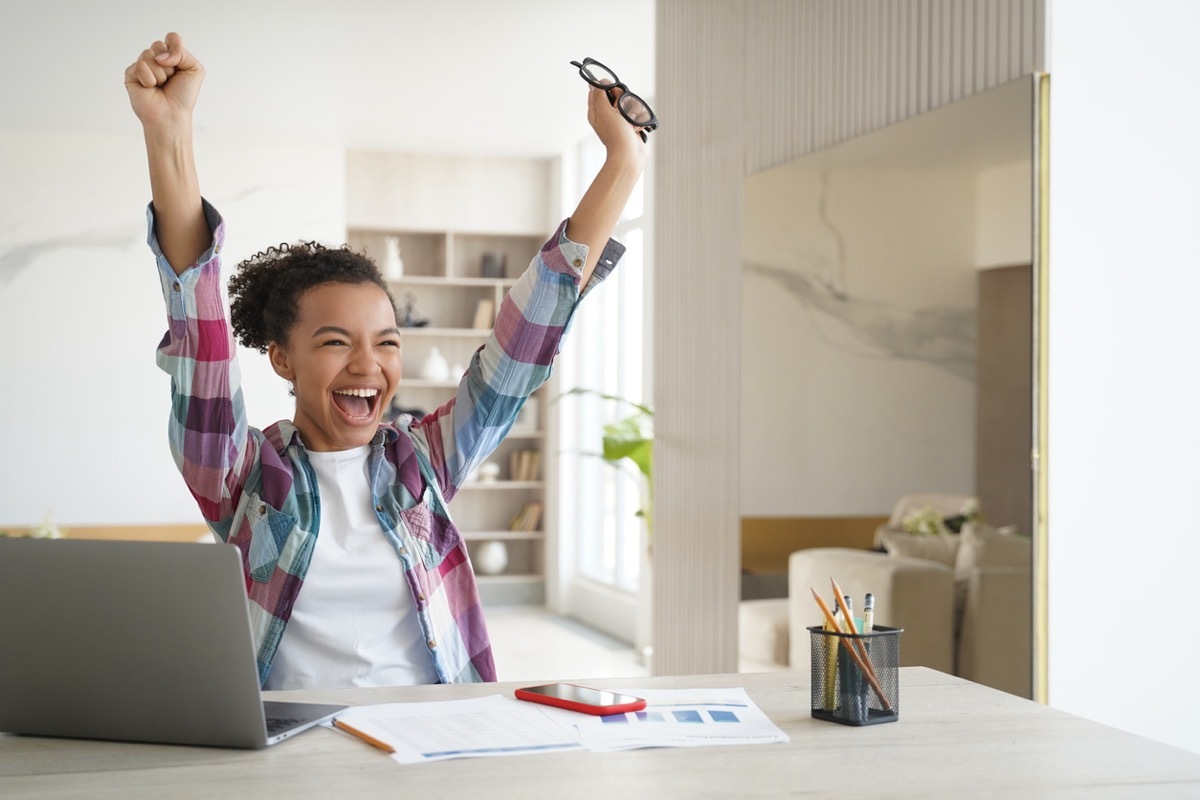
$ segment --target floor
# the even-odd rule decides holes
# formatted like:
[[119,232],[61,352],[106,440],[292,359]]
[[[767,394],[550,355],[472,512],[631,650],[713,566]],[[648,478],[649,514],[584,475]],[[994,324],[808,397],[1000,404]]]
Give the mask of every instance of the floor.
[[607,677],[639,677],[649,674],[631,645],[614,639],[575,620],[555,615],[540,607],[507,606],[488,608],[487,621],[499,680],[528,682],[573,681]]

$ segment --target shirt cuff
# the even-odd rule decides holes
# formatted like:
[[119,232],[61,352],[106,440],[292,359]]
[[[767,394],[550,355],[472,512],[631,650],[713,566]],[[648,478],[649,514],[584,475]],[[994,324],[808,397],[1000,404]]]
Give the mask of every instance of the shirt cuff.
[[[224,222],[219,212],[206,200],[202,198],[202,207],[211,235],[210,245],[191,267],[188,271],[213,261],[219,253],[224,241]],[[146,208],[147,228],[147,243],[154,254],[161,270],[165,270],[172,281],[176,279],[176,274],[163,254],[155,230],[155,215],[153,204],[149,203]],[[183,274],[178,278],[183,279]]]
[[[541,249],[542,259],[548,268],[554,271],[579,277],[586,262],[589,251],[589,246],[569,240],[566,233],[569,218],[562,221],[554,234]],[[610,238],[604,248],[587,286],[581,288],[581,294],[608,277],[623,255],[626,249],[624,245]]]
[[191,267],[180,274],[176,273],[162,252],[155,230],[155,215],[152,203],[147,205],[147,242],[156,259],[163,296],[168,312],[171,333],[177,337],[182,337],[186,331],[189,305],[194,305],[194,299],[189,303],[205,267],[209,265],[219,266],[219,256],[224,240],[224,222],[218,211],[207,200],[201,199],[206,221],[212,234],[210,245]]

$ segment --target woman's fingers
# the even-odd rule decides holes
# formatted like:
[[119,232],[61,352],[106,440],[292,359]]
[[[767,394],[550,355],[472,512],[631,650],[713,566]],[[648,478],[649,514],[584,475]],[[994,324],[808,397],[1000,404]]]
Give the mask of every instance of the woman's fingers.
[[198,61],[183,48],[182,39],[177,33],[169,33],[165,40],[158,40],[141,53],[137,61],[126,70],[126,82],[136,81],[140,86],[148,89],[163,86],[179,70],[202,70]]
[[153,81],[148,83],[141,79],[142,84],[148,88],[163,85],[175,70],[167,67],[160,63],[157,57],[158,54],[153,47],[144,51],[138,62],[145,69],[138,71],[140,75],[150,75]]
[[607,149],[616,146],[625,147],[640,138],[638,130],[627,121],[615,105],[622,93],[621,88],[611,87],[607,89],[591,87],[589,93],[588,122]]
[[195,57],[184,47],[182,38],[179,34],[172,32],[165,37],[165,41],[156,42],[154,48],[156,54],[155,63],[181,71],[202,71],[203,67]]
[[195,105],[204,76],[203,66],[183,47],[182,39],[178,34],[170,33],[162,40],[152,42],[125,71],[125,84],[134,112],[147,130],[190,124],[190,115]]
[[181,35],[175,32],[170,32],[166,35],[164,43],[167,48],[173,55],[177,55],[186,53]]
[[174,50],[165,42],[160,40],[155,42],[150,48],[153,54],[154,62],[161,65],[175,67],[180,58],[180,53],[182,48],[180,43]]
[[165,73],[159,67],[156,74],[156,67],[150,64],[143,53],[141,57],[127,68],[125,72],[125,83],[130,84],[135,83],[143,88],[149,89],[153,88],[166,79]]

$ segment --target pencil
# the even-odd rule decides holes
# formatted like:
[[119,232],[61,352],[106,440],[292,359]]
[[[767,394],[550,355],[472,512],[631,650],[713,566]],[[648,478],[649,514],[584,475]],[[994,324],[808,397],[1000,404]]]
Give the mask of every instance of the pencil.
[[[835,598],[837,602],[841,604],[842,611],[846,616],[848,620],[848,626],[849,632],[855,636],[859,636],[859,632],[854,622],[852,611],[845,599],[847,596],[842,593],[840,587],[835,580],[831,576],[831,583],[835,593]],[[856,638],[851,640],[853,646],[857,648],[859,654],[865,662],[867,669],[872,676],[876,675],[868,653],[862,641]]]
[[395,753],[394,748],[382,741],[335,718],[332,723],[336,727],[362,740],[375,747],[388,753]]
[[[867,679],[883,705],[885,711],[892,711],[891,706],[873,671],[863,661],[854,647],[851,643],[851,638],[846,636],[839,636],[843,645],[849,653]],[[827,622],[835,633],[842,633],[841,629],[825,601],[815,589],[811,589],[813,595],[825,616]]]

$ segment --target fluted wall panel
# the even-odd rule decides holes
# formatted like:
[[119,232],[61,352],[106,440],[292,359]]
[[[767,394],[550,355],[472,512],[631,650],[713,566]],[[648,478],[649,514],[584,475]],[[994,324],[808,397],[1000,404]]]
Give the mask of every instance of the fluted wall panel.
[[739,594],[739,387],[742,182],[745,176],[1043,69],[1044,0],[658,0],[656,110],[664,123],[655,136],[655,282],[653,318],[656,406],[653,671],[660,675],[736,670],[736,607]]
[[[1041,62],[1041,12],[1035,0],[872,0],[746,2],[744,9],[745,59],[733,68],[743,72],[746,103],[745,161],[748,171],[756,171],[929,110],[1028,74]],[[660,54],[660,96],[672,79],[669,53]],[[693,3],[691,13],[700,13],[711,3]],[[694,72],[695,64],[675,64],[685,74]],[[684,46],[681,57],[696,58],[698,54]],[[660,29],[660,44],[671,32]]]

